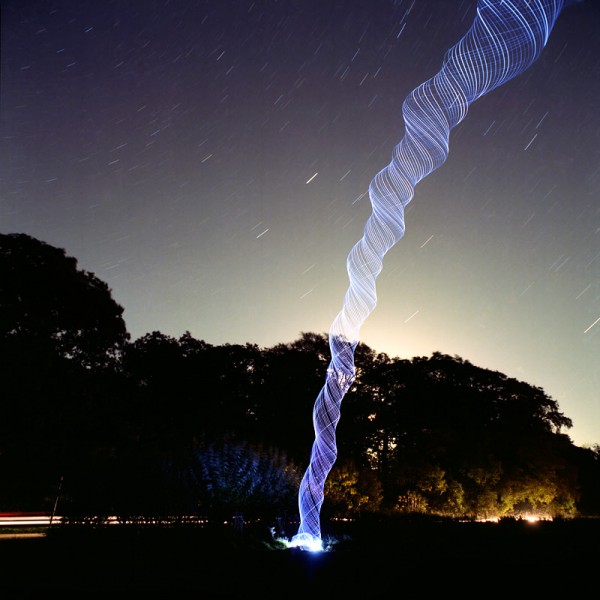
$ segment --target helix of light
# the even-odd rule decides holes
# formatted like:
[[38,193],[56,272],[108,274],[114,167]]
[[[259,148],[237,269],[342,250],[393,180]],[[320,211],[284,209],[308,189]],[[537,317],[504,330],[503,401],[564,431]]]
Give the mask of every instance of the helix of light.
[[374,177],[368,188],[372,211],[365,225],[363,236],[350,251],[347,260],[349,282],[342,308],[330,327],[329,338],[331,357],[325,383],[314,404],[313,419],[315,434],[309,465],[301,482],[298,500],[301,521],[298,532],[292,539],[292,544],[308,550],[322,550],[320,517],[325,481],[337,457],[336,432],[342,399],[354,381],[354,351],[359,340],[360,328],[375,307],[377,300],[375,281],[382,269],[384,256],[402,237],[405,231],[404,208],[411,200],[417,183],[444,163],[448,155],[450,130],[464,119],[472,102],[526,70],[538,57],[564,4],[563,0],[478,0],[475,20],[462,39],[447,51],[441,68],[437,74],[414,89],[404,101],[402,110],[405,127],[404,136],[394,149],[391,162]]

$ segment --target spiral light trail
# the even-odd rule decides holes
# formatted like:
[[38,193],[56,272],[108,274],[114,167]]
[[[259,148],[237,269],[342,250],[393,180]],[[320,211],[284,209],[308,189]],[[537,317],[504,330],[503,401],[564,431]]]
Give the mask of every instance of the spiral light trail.
[[375,307],[377,299],[375,281],[382,269],[383,256],[402,238],[405,229],[404,208],[411,200],[417,183],[444,163],[448,155],[450,131],[464,119],[472,102],[521,73],[534,63],[545,46],[559,13],[569,1],[561,0],[478,0],[476,16],[469,30],[459,42],[448,50],[438,73],[412,91],[403,102],[404,136],[395,148],[390,164],[379,172],[370,183],[369,190],[372,212],[365,224],[363,236],[350,251],[347,260],[349,283],[342,308],[332,324],[329,333],[331,356],[325,383],[316,400],[313,411],[315,438],[308,467],[301,482],[298,500],[301,520],[298,532],[291,540],[291,545],[307,550],[321,550],[322,546],[319,514],[323,502],[325,481],[337,457],[336,432],[342,399],[354,380],[354,351],[359,340],[359,329]]

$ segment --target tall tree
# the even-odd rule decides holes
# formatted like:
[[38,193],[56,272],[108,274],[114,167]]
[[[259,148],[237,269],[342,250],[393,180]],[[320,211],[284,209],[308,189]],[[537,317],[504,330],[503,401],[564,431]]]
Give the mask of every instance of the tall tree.
[[110,431],[104,425],[110,417],[105,403],[115,392],[114,372],[118,357],[129,337],[122,315],[124,310],[115,302],[107,285],[91,273],[78,269],[77,260],[66,255],[66,251],[24,234],[1,234],[0,239],[0,359],[3,370],[0,392],[0,465],[5,475],[0,494],[0,503],[12,505],[27,498],[39,508],[40,497],[52,494],[51,483],[57,483],[68,468],[90,452],[91,446],[106,446],[109,442],[101,438]]

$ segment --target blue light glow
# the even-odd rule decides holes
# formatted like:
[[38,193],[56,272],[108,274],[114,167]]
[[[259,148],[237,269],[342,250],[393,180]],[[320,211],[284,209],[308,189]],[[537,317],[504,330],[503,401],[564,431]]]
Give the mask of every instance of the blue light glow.
[[324,483],[337,457],[335,430],[340,417],[341,402],[354,380],[354,351],[359,340],[360,328],[375,307],[377,299],[375,281],[382,269],[383,256],[402,238],[405,229],[404,208],[411,200],[417,183],[444,163],[448,155],[450,131],[465,118],[470,104],[485,94],[520,74],[535,62],[544,47],[559,14],[565,4],[564,0],[478,0],[476,18],[465,36],[445,54],[441,70],[410,93],[403,103],[404,136],[394,149],[391,163],[375,176],[369,187],[372,212],[365,225],[363,236],[350,251],[347,260],[349,283],[342,308],[332,324],[329,333],[331,356],[325,383],[316,400],[313,411],[315,438],[308,467],[301,483],[299,493],[300,526],[297,535],[292,538],[291,545],[312,551],[322,549],[319,515],[324,496]]

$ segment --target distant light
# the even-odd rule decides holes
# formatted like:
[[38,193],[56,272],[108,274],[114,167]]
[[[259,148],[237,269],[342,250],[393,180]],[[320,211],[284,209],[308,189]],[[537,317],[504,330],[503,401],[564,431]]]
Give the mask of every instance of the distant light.
[[526,521],[530,523],[536,523],[541,520],[547,520],[547,519],[540,517],[536,515],[526,515],[522,518]]

